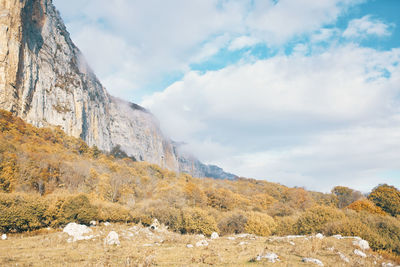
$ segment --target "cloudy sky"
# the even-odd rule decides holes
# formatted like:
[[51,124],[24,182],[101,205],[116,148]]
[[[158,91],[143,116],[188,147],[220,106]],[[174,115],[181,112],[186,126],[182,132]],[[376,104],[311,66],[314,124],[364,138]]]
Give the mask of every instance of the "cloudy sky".
[[400,0],[143,0],[53,0],[64,19],[74,41],[83,52],[93,69],[111,94],[144,105],[157,116],[165,133],[174,140],[186,142],[185,148],[206,163],[216,164],[237,175],[267,180],[291,186],[298,186],[328,192],[334,185],[343,185],[367,192],[380,183],[387,183],[400,187],[400,18]]

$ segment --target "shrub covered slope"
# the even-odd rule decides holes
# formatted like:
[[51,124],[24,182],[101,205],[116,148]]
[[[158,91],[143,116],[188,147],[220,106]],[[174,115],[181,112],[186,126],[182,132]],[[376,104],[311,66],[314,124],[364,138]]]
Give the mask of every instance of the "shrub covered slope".
[[88,224],[92,220],[122,222],[140,222],[145,225],[150,224],[154,217],[175,231],[183,233],[202,233],[208,235],[215,231],[224,234],[247,232],[263,236],[274,235],[307,234],[320,232],[329,235],[337,234],[359,236],[369,241],[372,249],[400,255],[400,193],[397,188],[387,185],[377,186],[367,197],[352,189],[340,186],[334,188],[330,194],[313,192],[300,188],[289,188],[283,185],[250,179],[240,178],[234,181],[194,178],[186,174],[178,174],[144,162],[137,162],[130,158],[123,157],[124,153],[106,154],[95,148],[90,148],[81,140],[67,136],[58,128],[37,128],[24,122],[5,111],[0,112],[0,232],[17,232],[28,231],[50,226],[57,227],[72,221]]

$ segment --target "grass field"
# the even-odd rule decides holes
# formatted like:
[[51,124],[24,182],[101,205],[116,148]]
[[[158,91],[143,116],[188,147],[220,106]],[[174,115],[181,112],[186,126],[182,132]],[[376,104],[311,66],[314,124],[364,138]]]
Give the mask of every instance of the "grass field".
[[[339,239],[332,237],[327,237],[320,239],[312,236],[294,237],[259,237],[252,235],[238,235],[224,236],[213,240],[197,235],[183,235],[171,232],[163,228],[153,231],[142,226],[123,224],[112,224],[108,226],[102,225],[91,228],[94,239],[71,242],[69,236],[61,230],[47,229],[40,232],[10,235],[7,240],[0,240],[0,266],[206,266],[210,265],[221,266],[319,266],[313,263],[302,263],[304,257],[319,259],[326,266],[382,266],[387,263],[396,264],[369,250],[364,252],[368,254],[366,258],[355,255],[354,250],[358,248],[353,244],[353,238]],[[104,244],[104,240],[108,233],[113,230],[119,234],[120,246]],[[281,261],[272,264],[265,259],[257,261],[256,256],[263,255],[269,252],[276,253]],[[206,240],[209,245],[202,247],[196,247],[196,243],[201,240]],[[349,262],[345,262],[339,254],[347,258]],[[187,244],[192,244],[194,248],[188,248]]]

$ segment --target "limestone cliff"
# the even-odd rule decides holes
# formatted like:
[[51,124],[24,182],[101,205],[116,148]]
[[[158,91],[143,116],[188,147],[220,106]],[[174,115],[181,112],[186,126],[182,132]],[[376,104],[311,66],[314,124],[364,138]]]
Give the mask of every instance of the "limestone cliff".
[[[69,135],[80,137],[87,142],[90,146],[95,145],[101,149],[107,151],[118,145],[129,155],[141,160],[157,164],[175,171],[187,171],[191,161],[183,156],[179,156],[173,143],[162,134],[157,121],[151,113],[139,106],[110,96],[87,64],[79,49],[72,42],[59,13],[55,8],[50,0],[0,0],[0,108],[11,111],[33,125],[40,127],[52,125],[60,126]],[[188,172],[202,176],[206,174],[192,170]]]

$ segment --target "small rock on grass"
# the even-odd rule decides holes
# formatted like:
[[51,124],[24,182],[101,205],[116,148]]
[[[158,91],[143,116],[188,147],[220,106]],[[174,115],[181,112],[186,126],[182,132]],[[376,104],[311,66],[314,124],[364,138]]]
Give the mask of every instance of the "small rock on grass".
[[302,262],[309,263],[313,263],[319,266],[324,266],[324,265],[320,260],[312,258],[304,258],[303,257]]
[[274,263],[278,261],[280,261],[278,255],[274,253],[268,253],[262,256],[260,255],[256,257],[256,260],[259,261],[263,259],[267,259],[268,261],[269,262]]
[[217,232],[213,232],[211,235],[211,239],[218,239],[219,237],[218,233]]
[[6,234],[2,234],[1,239],[3,240],[7,240],[7,235]]
[[205,240],[200,240],[202,241],[198,241],[196,244],[196,247],[201,247],[208,246],[208,242]]
[[104,241],[105,244],[108,245],[120,245],[119,237],[118,233],[114,232],[116,231],[111,231],[107,236]]
[[363,250],[367,250],[371,248],[370,247],[368,241],[362,239],[358,239],[353,241],[353,245],[357,246]]
[[354,254],[364,258],[367,256],[363,251],[356,249],[354,250]]

